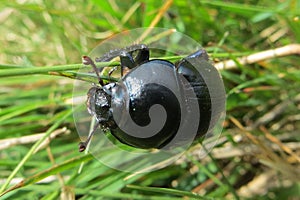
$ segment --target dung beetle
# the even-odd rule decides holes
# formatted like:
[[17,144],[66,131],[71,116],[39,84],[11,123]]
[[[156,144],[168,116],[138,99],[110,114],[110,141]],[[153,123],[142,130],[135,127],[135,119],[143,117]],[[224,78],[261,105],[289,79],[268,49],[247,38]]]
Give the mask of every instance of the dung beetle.
[[[105,129],[109,129],[112,135],[122,143],[133,147],[145,149],[154,148],[160,149],[169,143],[174,137],[182,120],[187,120],[182,118],[182,106],[180,102],[188,102],[196,99],[201,117],[197,124],[197,132],[194,139],[204,135],[213,128],[219,118],[224,106],[225,93],[218,94],[221,102],[216,111],[212,110],[213,103],[212,99],[217,95],[212,96],[203,76],[195,66],[204,64],[214,70],[212,65],[208,63],[208,56],[205,50],[201,49],[174,63],[161,59],[149,59],[149,50],[147,46],[143,44],[137,44],[121,49],[111,50],[100,58],[95,59],[96,62],[100,62],[109,61],[116,57],[120,57],[121,74],[121,78],[119,82],[113,82],[105,84],[100,77],[99,72],[93,60],[87,56],[83,56],[83,64],[92,66],[99,80],[99,85],[95,85],[90,88],[87,94],[87,108],[89,113],[96,118],[96,123],[94,129],[85,142],[79,143],[79,151],[81,152],[85,150],[92,136],[98,127]],[[128,117],[138,126],[145,127],[150,123],[153,118],[149,117],[151,106],[159,104],[165,108],[166,119],[161,129],[157,130],[155,135],[150,135],[136,129],[128,129],[127,124],[129,124]],[[180,88],[183,100],[178,100],[178,97],[167,87],[160,84],[162,81],[170,85]],[[222,79],[217,72],[212,78],[217,82]],[[195,93],[195,97],[188,99],[186,94],[191,91]],[[194,112],[193,109],[186,105],[186,112]],[[126,67],[130,70],[127,74],[123,75],[123,72]],[[186,79],[188,84],[184,83],[181,79]],[[136,134],[132,134],[132,132],[140,132]],[[124,113],[130,113],[126,116]]]

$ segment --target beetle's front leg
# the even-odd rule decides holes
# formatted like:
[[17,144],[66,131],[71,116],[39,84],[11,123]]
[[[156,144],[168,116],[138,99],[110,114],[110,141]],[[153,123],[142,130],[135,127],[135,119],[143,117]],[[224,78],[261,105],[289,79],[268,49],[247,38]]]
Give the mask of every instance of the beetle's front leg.
[[140,49],[137,49],[138,53],[135,57],[135,62],[136,66],[142,64],[144,62],[149,61],[149,50],[147,46],[142,44],[141,46],[140,44]]
[[130,56],[132,55],[126,52],[122,52],[120,55],[121,71],[121,76],[123,76],[123,73],[126,67],[127,68],[131,69],[134,68],[136,66],[135,62],[132,56]]

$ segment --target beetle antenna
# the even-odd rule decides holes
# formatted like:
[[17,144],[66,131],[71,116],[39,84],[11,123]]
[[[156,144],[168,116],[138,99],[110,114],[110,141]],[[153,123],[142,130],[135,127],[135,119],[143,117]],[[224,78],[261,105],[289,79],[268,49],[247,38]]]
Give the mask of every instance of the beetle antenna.
[[102,86],[104,85],[103,81],[100,77],[99,72],[98,74],[98,70],[94,62],[91,58],[87,56],[83,56],[82,59],[84,65],[91,65],[97,76],[99,84]]
[[86,140],[87,141],[81,142],[79,144],[79,152],[81,152],[85,151],[87,147],[90,142],[92,137],[100,124],[98,121],[94,126],[93,131],[91,132]]

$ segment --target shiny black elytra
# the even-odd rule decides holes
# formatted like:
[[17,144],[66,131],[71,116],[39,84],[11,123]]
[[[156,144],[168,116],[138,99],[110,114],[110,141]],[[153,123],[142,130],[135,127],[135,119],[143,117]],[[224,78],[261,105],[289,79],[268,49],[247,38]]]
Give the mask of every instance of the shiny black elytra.
[[[131,87],[132,78],[130,72],[122,77],[123,87],[126,86],[126,90],[129,94],[126,97],[122,92],[121,86],[115,82],[104,84],[99,75],[95,63],[88,57],[84,55],[83,60],[84,65],[91,65],[98,77],[99,81],[99,86],[94,86],[88,91],[87,106],[89,113],[95,117],[97,122],[94,129],[85,142],[79,143],[79,152],[84,151],[94,133],[99,126],[104,129],[109,129],[113,136],[123,143],[133,147],[146,149],[151,148],[162,148],[173,139],[178,129],[181,119],[181,112],[179,103],[175,95],[167,88],[159,84],[156,76],[146,77],[135,77],[137,83],[144,83],[144,79],[150,80],[151,84],[144,84],[137,88]],[[147,46],[142,44],[137,44],[121,49],[110,51],[101,58],[96,59],[96,62],[100,62],[109,61],[116,57],[120,57],[121,69],[121,74],[126,66],[130,70],[151,68],[159,65],[162,71],[169,69],[174,70],[175,75],[182,75],[190,84],[190,88],[192,88],[198,100],[199,108],[201,115],[201,119],[198,126],[197,137],[204,135],[209,130],[211,121],[220,116],[212,116],[211,99],[209,91],[203,78],[195,68],[191,61],[203,60],[208,61],[208,56],[205,50],[199,50],[174,64],[166,60],[158,59],[149,60],[149,50]],[[120,129],[114,119],[114,114],[111,107],[118,104],[123,98],[129,98],[129,106],[125,112],[129,112],[132,119],[138,126],[145,126],[150,123],[149,108],[155,104],[160,104],[165,108],[167,115],[167,119],[162,129],[156,135],[149,137],[135,137],[126,133]],[[168,81],[171,77],[163,77]]]

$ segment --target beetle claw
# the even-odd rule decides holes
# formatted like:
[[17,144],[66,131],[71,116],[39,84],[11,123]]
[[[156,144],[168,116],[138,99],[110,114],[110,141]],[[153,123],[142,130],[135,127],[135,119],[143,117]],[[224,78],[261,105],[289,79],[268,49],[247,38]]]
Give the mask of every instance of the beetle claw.
[[86,146],[85,142],[80,142],[79,145],[79,152],[81,152],[85,151],[86,147]]

